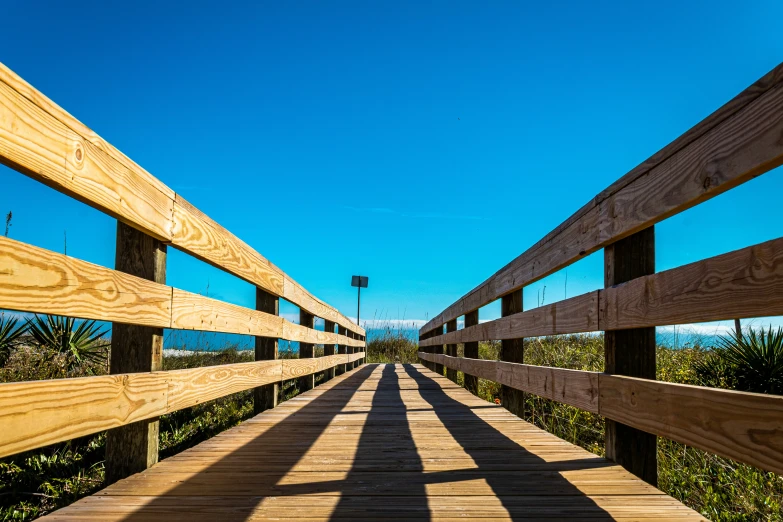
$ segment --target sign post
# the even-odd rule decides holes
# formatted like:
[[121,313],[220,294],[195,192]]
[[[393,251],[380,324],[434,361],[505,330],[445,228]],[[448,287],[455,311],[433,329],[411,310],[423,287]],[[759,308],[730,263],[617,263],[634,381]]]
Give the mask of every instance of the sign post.
[[361,288],[368,288],[368,276],[362,276],[354,275],[352,277],[352,281],[351,285],[354,287],[357,287],[358,292],[357,299],[357,325],[359,325],[360,311],[360,300]]

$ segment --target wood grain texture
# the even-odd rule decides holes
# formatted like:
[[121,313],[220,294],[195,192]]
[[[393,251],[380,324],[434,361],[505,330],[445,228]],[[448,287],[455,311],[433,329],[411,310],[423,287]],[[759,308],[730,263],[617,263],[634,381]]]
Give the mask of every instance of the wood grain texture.
[[[106,437],[104,482],[109,484],[149,468],[159,461],[159,420],[153,417],[108,430]],[[114,322],[112,326],[109,365],[109,374],[123,374],[161,370],[163,363],[163,328],[125,324]],[[161,284],[166,284],[167,246],[163,242],[117,220],[115,267],[117,271]]]
[[663,150],[640,165],[596,197],[547,236],[423,326],[421,332],[483,306],[502,296],[538,280],[609,244],[726,191],[783,163],[783,140],[779,139],[783,131],[783,63],[733,100]]
[[602,330],[606,331],[698,322],[783,315],[783,237],[662,272],[637,278],[625,283],[475,326],[452,333],[420,340],[420,346],[424,347],[446,343],[458,343],[529,336],[562,334]]
[[168,382],[152,373],[140,373],[81,378],[0,384],[0,424],[3,428],[0,432],[0,456],[5,456],[67,440],[164,414],[167,410]]
[[[271,409],[277,406],[279,391],[279,381],[265,386],[256,387],[254,390],[254,413],[258,414],[268,409]],[[269,360],[274,360],[278,359],[278,338],[274,337],[262,337],[256,336],[254,344],[254,357],[255,361]],[[256,287],[256,310],[262,312],[277,316],[279,315],[279,297],[260,288]]]
[[767,242],[637,279],[602,291],[600,297],[600,330],[610,330],[753,317],[783,315],[783,238]]
[[0,384],[0,453],[1,457],[145,420],[252,388],[281,381],[291,375],[301,376],[322,371],[335,365],[363,358],[362,353],[308,359],[302,364],[298,359],[261,361],[205,367],[193,369],[90,377]]
[[569,520],[704,520],[698,514],[611,463],[520,420],[499,407],[488,403],[418,365],[368,365],[325,383],[143,472],[49,515],[45,520],[76,521],[171,522],[181,520],[189,522],[267,520],[339,521],[352,520]]
[[[499,392],[499,396],[502,406],[515,415],[521,418],[525,419],[525,409],[526,401],[523,392],[512,386],[501,384]],[[522,337],[501,340],[498,359],[505,362],[520,363],[524,363],[524,341]],[[520,289],[506,295],[501,298],[501,317],[508,317],[523,313],[523,291]]]
[[365,329],[357,325],[342,315],[334,308],[313,296],[289,276],[285,274],[284,290],[281,296],[316,316],[326,320],[332,321],[348,330],[364,336],[366,333]]
[[629,377],[601,374],[599,378],[600,402],[599,414],[624,424],[778,474],[783,474],[783,397],[652,381]]
[[0,63],[0,162],[96,208],[158,239],[171,242],[176,247],[290,301],[320,317],[332,320],[362,334],[364,330],[309,293],[245,243],[192,206],[168,187],[19,77],[4,65]]
[[[457,355],[457,344],[451,344],[445,345],[445,354],[454,357],[458,356]],[[456,369],[450,368],[446,368],[446,377],[456,383],[458,378],[458,373]],[[457,321],[458,320],[454,319],[446,323],[446,332],[457,332]]]
[[[479,357],[479,343],[476,341],[464,342],[464,357],[478,359]],[[465,388],[473,394],[478,396],[479,392],[477,377],[466,373],[463,380]],[[464,328],[469,328],[479,324],[479,309],[472,312],[466,313],[464,319]]]
[[462,343],[474,341],[511,339],[568,333],[595,331],[599,329],[598,312],[598,290],[554,303],[469,327],[450,333],[427,338],[420,341],[420,346],[429,346],[450,343]]
[[[607,373],[656,380],[656,333],[654,327],[606,331],[604,335],[604,371]],[[605,419],[605,456],[648,483],[657,487],[657,436],[610,419]],[[607,246],[604,250],[604,276],[605,287],[609,287],[653,274],[655,270],[655,227],[651,226]]]
[[334,366],[348,364],[358,360],[363,356],[364,352],[359,352],[355,353],[334,355],[314,358],[294,359],[282,359],[282,380],[295,379],[321,372]]
[[163,328],[170,326],[172,288],[113,270],[6,238],[0,236],[0,308],[28,312],[33,312],[150,326]]
[[[65,123],[0,80],[0,162],[129,224],[159,239],[169,240],[174,194],[157,180],[121,155],[112,155],[114,149],[98,146],[69,126],[74,120],[70,117]],[[0,66],[6,75],[10,72],[4,66]]]
[[268,337],[318,344],[327,343],[363,347],[365,342],[328,332],[318,331],[290,323],[280,317],[191,293],[42,249],[0,236],[0,308],[164,328],[221,332]]
[[212,331],[266,337],[285,338],[283,323],[286,321],[281,317],[217,300],[177,289],[173,289],[172,300],[172,328],[187,330]]
[[444,355],[419,352],[419,358],[429,361],[437,360],[445,366],[566,404],[599,414],[616,422],[773,472],[783,475],[783,396],[767,395],[661,382],[645,379],[600,373],[464,358],[454,358]]
[[517,390],[531,393],[577,407],[598,414],[598,373],[591,372],[545,367],[499,361],[490,361],[477,359],[454,357],[438,354],[419,352],[419,357],[424,360],[436,362],[445,366],[480,378],[487,379]]
[[175,199],[172,238],[172,246],[177,248],[249,282],[278,296],[283,296],[284,274],[266,259],[241,240],[185,200],[178,194]]
[[168,402],[167,411],[171,412],[190,407],[234,393],[264,385],[282,381],[282,360],[270,360],[245,363],[231,364],[176,371],[160,372],[168,384]]

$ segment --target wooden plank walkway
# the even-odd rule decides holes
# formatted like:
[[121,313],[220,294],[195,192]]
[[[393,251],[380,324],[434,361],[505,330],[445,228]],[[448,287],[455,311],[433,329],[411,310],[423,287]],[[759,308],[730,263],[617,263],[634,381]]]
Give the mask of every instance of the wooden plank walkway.
[[364,365],[157,465],[48,516],[48,520],[155,521],[338,520],[410,519],[425,520],[487,519],[495,520],[568,519],[591,520],[704,520],[698,514],[610,462],[562,440],[515,417],[502,408],[482,401],[462,388],[419,365]]

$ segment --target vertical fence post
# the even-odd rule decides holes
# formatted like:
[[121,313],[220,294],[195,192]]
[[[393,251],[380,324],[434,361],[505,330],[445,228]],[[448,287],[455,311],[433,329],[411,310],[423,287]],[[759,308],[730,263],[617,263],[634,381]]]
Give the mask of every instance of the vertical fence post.
[[[522,391],[502,385],[501,386],[501,403],[507,410],[521,418],[524,418],[525,397]],[[500,360],[508,362],[519,363],[524,363],[524,346],[522,337],[515,339],[507,339],[501,341]],[[506,317],[523,311],[523,291],[520,289],[502,297],[501,308],[501,316]]]
[[[327,356],[336,355],[337,344],[324,344],[324,355]],[[331,366],[325,373],[325,381],[327,381],[334,378],[336,374],[335,371],[335,366]],[[335,325],[334,321],[325,320],[325,331],[329,332],[334,333]]]
[[[354,350],[352,346],[351,346],[346,345],[346,354],[350,355],[354,353]],[[347,372],[353,369],[353,363],[349,361],[346,365],[346,372]],[[346,335],[347,337],[352,339],[353,335],[351,331],[350,330],[346,330]]]
[[[654,380],[656,376],[655,327],[609,331],[605,332],[605,372]],[[654,486],[657,486],[657,437],[653,435],[606,418],[605,431],[606,457],[616,462],[633,474]],[[620,240],[605,248],[605,286],[609,287],[655,272],[655,239],[653,226]]]
[[[257,414],[269,409],[275,408],[277,405],[280,383],[273,383],[267,385],[256,387],[253,394],[254,398],[254,413]],[[274,360],[278,358],[278,338],[259,337],[255,336],[255,361],[270,360]],[[279,315],[279,298],[256,286],[256,310],[275,315]]]
[[[479,355],[478,342],[476,341],[464,343],[464,357],[478,359]],[[475,376],[464,374],[464,385],[466,389],[475,395],[478,395],[478,378]],[[465,328],[472,326],[478,325],[479,321],[479,310],[475,310],[465,314]]]
[[[315,374],[310,374],[299,378],[299,392],[301,393],[313,389],[314,385]],[[300,325],[309,328],[314,328],[314,316],[300,307]],[[311,343],[304,343],[300,342],[299,358],[312,358],[314,355],[314,345]]]
[[[345,374],[348,370],[347,364],[343,363],[338,365],[337,369],[336,374]],[[347,354],[347,345],[338,345],[338,354],[345,355]],[[347,336],[347,330],[344,326],[338,325],[338,334],[343,336]]]
[[[446,354],[453,357],[457,356],[457,344],[446,344]],[[446,324],[446,333],[457,331],[457,319],[450,320]],[[457,369],[447,368],[446,371],[446,376],[451,380],[456,383],[457,381]]]
[[[444,372],[444,368],[442,364],[436,362],[434,365],[433,371],[439,375],[439,376],[443,376]],[[442,354],[444,353],[445,345],[436,345],[432,347],[433,353]],[[434,335],[436,336],[443,335],[443,325],[441,325],[435,330]]]
[[[357,340],[360,336],[356,333],[351,331],[350,335],[352,339]],[[358,361],[354,360],[351,364],[351,369],[356,369],[358,366]],[[351,346],[351,353],[353,354],[358,353],[359,349],[357,347],[353,346],[352,348]]]
[[[136,422],[109,430],[107,436],[105,455],[105,482],[109,484],[146,469],[158,462],[159,432],[159,418],[154,418]],[[113,323],[110,353],[110,374],[158,371],[162,369],[163,330],[159,328]],[[167,245],[119,221],[117,227],[115,269],[138,277],[165,284]]]
[[[428,348],[421,346],[421,343],[427,339],[428,332],[424,333],[419,333],[419,339],[417,348],[418,352],[428,352]],[[429,362],[419,358],[419,363],[421,363],[424,367],[429,368]]]

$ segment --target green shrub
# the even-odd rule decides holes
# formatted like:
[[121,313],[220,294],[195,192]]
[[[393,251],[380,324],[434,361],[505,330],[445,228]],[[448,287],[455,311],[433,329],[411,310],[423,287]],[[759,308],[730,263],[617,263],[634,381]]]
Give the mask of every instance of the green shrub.
[[758,331],[750,329],[739,335],[719,337],[718,344],[705,359],[695,365],[695,370],[699,380],[705,386],[719,387],[751,392],[783,395],[783,329],[779,328],[774,332],[771,326],[767,329],[762,328]]
[[104,337],[109,329],[102,330],[94,321],[78,321],[72,318],[48,315],[42,316],[36,315],[33,319],[27,320],[27,330],[37,346],[54,355],[59,354],[65,356],[66,372],[88,363],[97,364],[103,363],[107,358],[109,343]]
[[6,317],[4,313],[0,313],[0,367],[5,365],[10,355],[12,350],[17,344],[20,337],[24,334],[26,329],[24,325],[17,326],[20,319],[13,317]]

